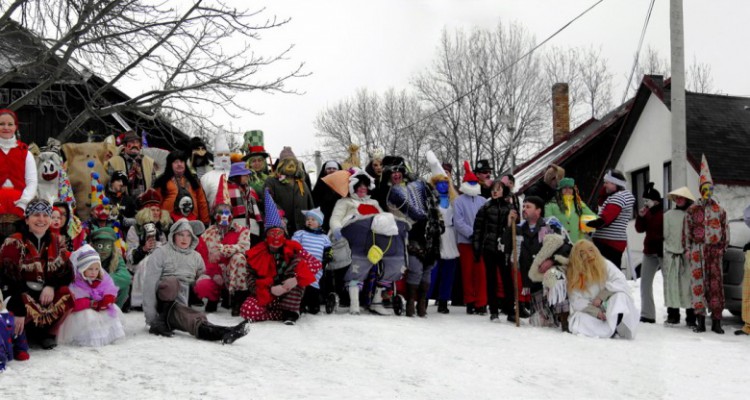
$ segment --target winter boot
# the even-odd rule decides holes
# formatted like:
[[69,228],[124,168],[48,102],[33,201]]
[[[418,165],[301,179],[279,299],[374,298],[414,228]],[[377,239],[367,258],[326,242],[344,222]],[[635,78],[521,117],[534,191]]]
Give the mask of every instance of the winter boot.
[[46,334],[41,340],[40,344],[43,350],[50,350],[56,348],[54,347],[57,347],[56,335]]
[[221,302],[220,306],[225,309],[231,309],[230,294],[228,290],[228,289],[224,288],[221,292]]
[[212,313],[217,311],[219,303],[219,301],[214,301],[208,300],[205,307],[204,311],[207,313]]
[[470,303],[466,305],[466,312],[468,315],[472,315],[475,313],[475,309],[473,303]]
[[696,327],[696,316],[694,310],[695,309],[690,308],[686,310],[686,317],[685,319],[687,328],[688,327]]
[[487,315],[487,307],[486,305],[484,306],[475,308],[475,314],[478,315],[483,316]]
[[705,319],[705,315],[696,315],[696,325],[693,329],[693,332],[699,333],[707,331],[706,330]]
[[249,320],[246,320],[233,327],[228,327],[226,332],[222,338],[222,344],[231,344],[240,338],[248,334],[249,330]]
[[201,340],[212,341],[217,341],[222,339],[228,328],[222,326],[218,326],[213,324],[209,322],[205,322],[198,326],[198,331],[195,337]]
[[719,334],[723,334],[726,332],[722,329],[721,324],[721,320],[719,319],[712,319],[712,326],[711,330],[716,333]]
[[297,321],[299,318],[299,313],[292,311],[284,310],[282,313],[282,320],[285,325],[289,325],[290,326],[295,325]]
[[448,314],[450,311],[448,307],[448,302],[446,301],[440,300],[437,302],[438,306],[438,313],[444,314]]
[[359,298],[359,294],[360,290],[357,284],[355,284],[350,286],[349,287],[350,305],[349,310],[349,314],[354,315],[360,315]]
[[490,316],[490,322],[500,322],[498,313],[492,313]]
[[419,286],[418,290],[417,307],[417,315],[420,317],[426,317],[427,313],[427,302],[428,304],[427,294],[429,290],[429,283],[422,282]]
[[668,325],[675,325],[679,324],[680,320],[680,312],[679,308],[667,308],[667,312],[668,316],[666,321],[665,324]]
[[377,286],[375,289],[371,303],[369,308],[370,312],[381,315],[386,315],[390,312],[384,307],[383,300],[383,293],[385,290],[385,288]]
[[611,338],[615,338],[616,337],[618,333],[617,329],[621,323],[624,317],[624,315],[623,313],[619,313],[618,315],[617,313],[617,319],[615,328],[615,332],[611,335]]
[[249,295],[249,291],[245,290],[243,291],[236,291],[232,294],[231,299],[231,316],[235,317],[240,315],[240,311],[242,306]]
[[562,332],[565,332],[570,333],[568,321],[569,316],[569,312],[564,312],[560,313],[559,318],[561,324],[561,328]]
[[417,298],[418,287],[417,285],[407,284],[406,311],[406,317],[412,317],[415,315],[416,311],[415,303]]
[[159,336],[170,337],[174,336],[173,329],[169,325],[169,315],[176,302],[172,301],[170,302],[160,302],[160,311],[158,315],[156,320],[152,321],[149,329],[149,333]]
[[306,312],[314,315],[320,313],[320,305],[321,301],[320,296],[320,289],[309,286],[305,288],[301,306],[302,312]]

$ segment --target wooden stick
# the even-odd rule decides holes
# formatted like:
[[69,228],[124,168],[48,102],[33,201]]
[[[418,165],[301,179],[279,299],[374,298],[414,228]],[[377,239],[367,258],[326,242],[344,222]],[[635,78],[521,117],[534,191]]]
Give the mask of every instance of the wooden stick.
[[515,307],[515,321],[516,327],[520,327],[519,299],[519,295],[517,278],[518,272],[518,254],[517,247],[516,228],[516,224],[514,220],[511,226],[512,234],[512,244],[513,266],[511,272],[513,276],[514,297]]

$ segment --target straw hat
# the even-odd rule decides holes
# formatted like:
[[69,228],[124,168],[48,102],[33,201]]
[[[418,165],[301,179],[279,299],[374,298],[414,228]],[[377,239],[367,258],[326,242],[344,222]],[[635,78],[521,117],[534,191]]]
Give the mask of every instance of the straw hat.
[[694,196],[686,186],[677,189],[670,192],[669,192],[667,196],[670,201],[675,201],[675,197],[679,196],[685,198],[694,202],[695,201],[695,197]]

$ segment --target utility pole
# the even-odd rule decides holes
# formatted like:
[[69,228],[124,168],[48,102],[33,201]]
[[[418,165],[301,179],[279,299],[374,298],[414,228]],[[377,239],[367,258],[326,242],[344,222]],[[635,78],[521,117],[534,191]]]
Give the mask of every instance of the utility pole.
[[671,55],[671,123],[672,152],[671,165],[672,182],[668,189],[678,188],[687,185],[686,126],[685,79],[684,56],[683,4],[683,0],[670,0],[670,33]]
[[316,169],[317,172],[321,171],[322,157],[321,152],[318,150],[317,149],[314,153],[314,162]]

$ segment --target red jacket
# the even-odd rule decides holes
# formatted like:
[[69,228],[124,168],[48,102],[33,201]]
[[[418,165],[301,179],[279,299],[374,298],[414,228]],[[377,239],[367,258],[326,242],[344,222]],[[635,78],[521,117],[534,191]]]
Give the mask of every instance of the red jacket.
[[[270,289],[275,283],[275,279],[277,275],[277,265],[274,256],[269,250],[266,242],[261,242],[251,248],[246,253],[248,265],[255,275],[255,296],[261,306],[267,305],[273,301],[274,297],[271,293]],[[285,262],[291,265],[294,274],[300,287],[305,287],[316,281],[315,274],[322,268],[322,264],[313,256],[302,248],[298,242],[291,240],[287,240],[282,250],[282,257]]]
[[663,243],[664,239],[663,230],[663,206],[661,203],[656,206],[649,209],[643,217],[639,215],[636,217],[635,228],[637,232],[641,233],[645,232],[644,245],[643,253],[663,257]]

